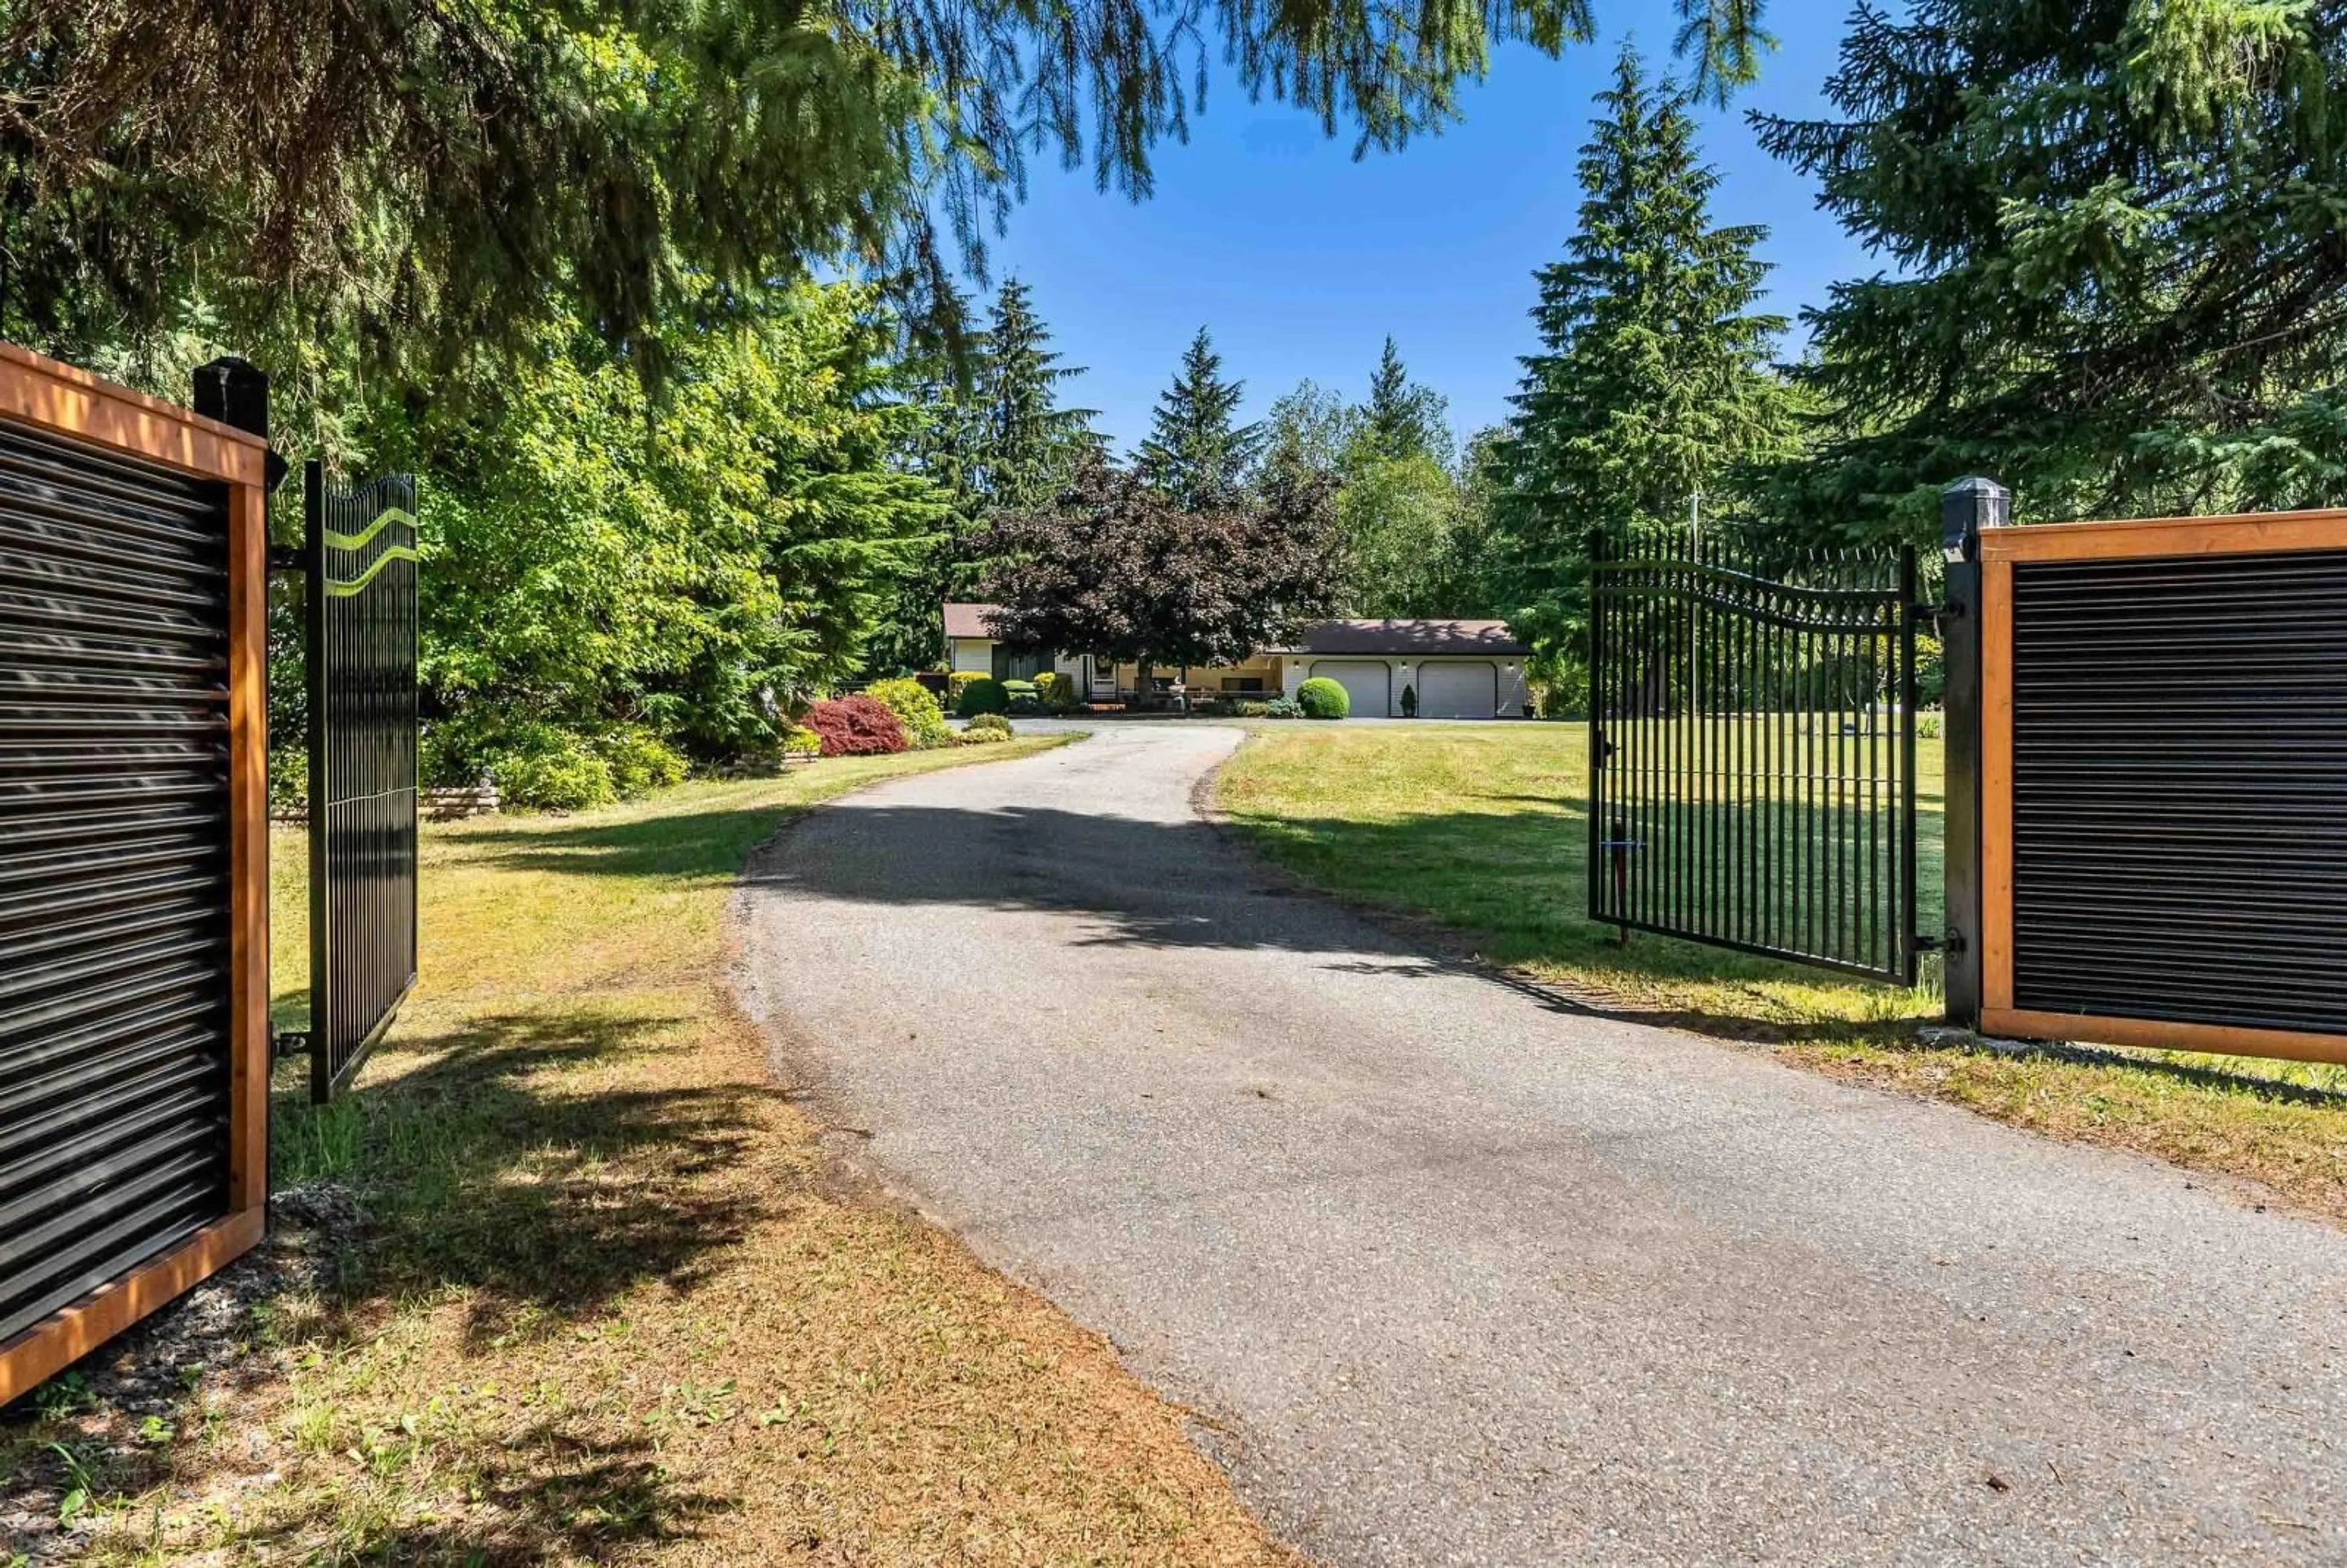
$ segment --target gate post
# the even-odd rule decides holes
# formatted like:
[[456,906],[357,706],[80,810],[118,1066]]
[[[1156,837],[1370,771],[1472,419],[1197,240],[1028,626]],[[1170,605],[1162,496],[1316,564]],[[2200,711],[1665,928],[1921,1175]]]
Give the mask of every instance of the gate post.
[[1978,1027],[1982,997],[1981,694],[1980,533],[2010,523],[2010,491],[1992,479],[1975,477],[1958,480],[1942,491],[1942,515],[1945,601],[1941,618],[1945,677],[1944,707],[1944,980],[1946,1021],[1963,1028]]

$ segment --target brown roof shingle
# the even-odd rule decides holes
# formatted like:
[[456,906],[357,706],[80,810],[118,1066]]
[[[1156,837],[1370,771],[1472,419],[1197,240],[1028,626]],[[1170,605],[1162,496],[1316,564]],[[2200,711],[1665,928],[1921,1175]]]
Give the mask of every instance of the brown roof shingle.
[[1453,656],[1461,654],[1521,659],[1532,651],[1510,634],[1505,621],[1494,620],[1430,619],[1388,619],[1384,620],[1335,620],[1305,623],[1292,651],[1318,655]]
[[942,604],[945,636],[955,639],[990,639],[992,635],[985,624],[985,617],[998,608],[993,604],[948,602]]
[[[1381,620],[1332,620],[1305,623],[1293,647],[1265,651],[1328,656],[1476,656],[1521,659],[1532,652],[1528,646],[1509,634],[1505,621],[1491,620],[1436,619],[1389,619]],[[991,639],[985,619],[998,607],[986,603],[947,602],[942,606],[945,633],[949,638]]]

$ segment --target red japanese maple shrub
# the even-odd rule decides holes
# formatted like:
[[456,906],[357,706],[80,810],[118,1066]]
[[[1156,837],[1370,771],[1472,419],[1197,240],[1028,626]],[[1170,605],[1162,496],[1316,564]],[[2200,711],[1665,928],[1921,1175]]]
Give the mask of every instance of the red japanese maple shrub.
[[870,696],[856,694],[818,702],[810,707],[804,723],[822,738],[821,755],[831,756],[886,753],[906,751],[908,742],[901,722],[889,708]]

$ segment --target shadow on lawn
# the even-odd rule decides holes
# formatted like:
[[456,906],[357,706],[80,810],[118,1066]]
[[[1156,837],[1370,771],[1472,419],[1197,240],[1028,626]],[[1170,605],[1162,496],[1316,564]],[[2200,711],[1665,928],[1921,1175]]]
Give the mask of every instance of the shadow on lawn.
[[732,880],[751,851],[799,811],[764,805],[690,812],[616,822],[466,830],[461,840],[471,860],[489,866],[568,874],[672,879],[700,885]]
[[733,1511],[739,1500],[676,1484],[654,1438],[620,1438],[548,1420],[509,1435],[499,1444],[467,1448],[468,1479],[477,1498],[495,1506],[486,1523],[479,1515],[354,1516],[346,1497],[323,1490],[302,1508],[239,1539],[249,1553],[309,1556],[323,1538],[335,1542],[335,1562],[479,1565],[483,1568],[525,1568],[540,1563],[606,1561],[616,1551],[692,1537],[699,1522]]
[[[354,1509],[342,1491],[323,1487],[305,1496],[301,1506],[237,1528],[236,1542],[241,1556],[313,1562],[465,1565],[468,1568],[532,1568],[536,1564],[605,1562],[613,1553],[692,1537],[699,1522],[733,1511],[739,1500],[676,1484],[653,1438],[622,1439],[548,1420],[508,1435],[501,1443],[468,1445],[465,1460],[469,1490],[482,1509],[448,1512]],[[190,1491],[218,1482],[208,1460],[183,1460],[176,1485]]]
[[697,1179],[737,1164],[762,1134],[757,1102],[774,1091],[750,1085],[597,1088],[583,1070],[620,1050],[660,1050],[675,1020],[651,1014],[569,1014],[478,1017],[459,1031],[403,1041],[396,1056],[426,1061],[322,1110],[290,1097],[279,1102],[276,1128],[281,1184],[321,1177],[361,1186],[376,1234],[345,1259],[329,1308],[329,1336],[366,1332],[347,1317],[386,1296],[461,1287],[473,1293],[466,1333],[477,1340],[509,1331],[538,1310],[570,1318],[590,1313],[627,1288],[651,1279],[688,1290],[702,1276],[704,1259],[742,1238],[763,1204],[741,1186]]

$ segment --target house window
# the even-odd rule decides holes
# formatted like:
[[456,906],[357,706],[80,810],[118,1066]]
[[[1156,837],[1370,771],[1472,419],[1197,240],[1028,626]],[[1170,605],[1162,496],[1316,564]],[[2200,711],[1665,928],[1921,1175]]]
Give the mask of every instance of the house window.
[[1225,676],[1221,679],[1220,688],[1225,693],[1261,693],[1265,689],[1263,678],[1259,676]]
[[1040,650],[1014,650],[998,642],[992,648],[992,671],[994,679],[1000,681],[1030,681],[1051,666],[1049,655]]

